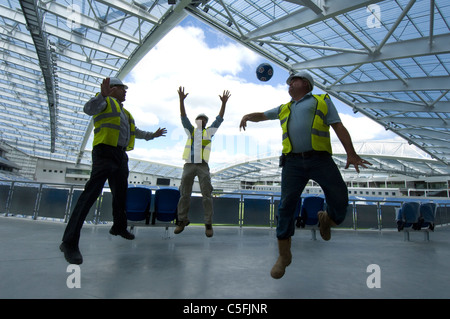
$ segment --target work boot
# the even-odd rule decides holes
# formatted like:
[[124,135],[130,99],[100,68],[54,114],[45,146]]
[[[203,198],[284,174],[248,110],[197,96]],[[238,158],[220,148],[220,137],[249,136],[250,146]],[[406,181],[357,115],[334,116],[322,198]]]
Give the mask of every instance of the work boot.
[[78,265],[83,263],[83,259],[81,253],[77,245],[72,245],[63,242],[60,246],[60,250],[64,253],[64,256],[67,262],[71,264],[76,264]]
[[212,237],[213,235],[213,231],[212,224],[205,224],[205,235],[208,237]]
[[319,225],[321,237],[326,241],[330,240],[331,236],[331,227],[333,227],[337,226],[335,222],[329,217],[326,211],[319,211],[318,214]]
[[274,279],[278,279],[282,277],[285,273],[285,268],[290,265],[290,264],[292,260],[292,255],[290,250],[291,246],[291,238],[290,238],[282,240],[278,239],[279,256],[276,262],[271,271],[271,275]]
[[182,232],[186,226],[190,224],[190,221],[188,220],[184,220],[186,221],[178,221],[177,226],[174,231],[174,234],[178,234]]

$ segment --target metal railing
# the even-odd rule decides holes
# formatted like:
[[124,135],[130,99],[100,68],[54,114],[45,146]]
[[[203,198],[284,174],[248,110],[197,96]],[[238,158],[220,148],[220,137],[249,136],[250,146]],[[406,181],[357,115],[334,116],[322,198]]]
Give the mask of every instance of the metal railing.
[[[84,185],[79,185],[22,181],[0,180],[0,213],[4,216],[17,216],[35,219],[48,219],[66,222],[83,189]],[[245,227],[252,226],[275,227],[279,199],[279,194],[269,194],[241,192],[214,192],[214,224],[218,224]],[[396,228],[396,220],[397,211],[405,201],[437,202],[438,206],[436,220],[436,225],[448,225],[450,221],[450,200],[444,199],[397,197],[388,200],[360,199],[350,199],[349,204],[349,212],[345,221],[337,228],[355,229],[375,229],[379,230]],[[85,222],[95,224],[100,224],[112,221],[112,194],[106,185],[103,191],[89,213]],[[194,192],[191,200],[190,219],[192,223],[202,223],[203,217],[203,211],[200,194]],[[130,188],[136,186],[130,184]]]

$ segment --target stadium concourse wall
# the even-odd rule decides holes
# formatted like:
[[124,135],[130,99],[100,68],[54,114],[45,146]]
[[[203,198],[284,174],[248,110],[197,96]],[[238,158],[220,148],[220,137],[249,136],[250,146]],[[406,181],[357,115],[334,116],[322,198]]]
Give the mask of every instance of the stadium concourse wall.
[[[11,180],[0,180],[0,214],[5,217],[12,216],[35,219],[67,222],[73,208],[83,189],[82,185],[40,183],[31,181]],[[219,225],[245,227],[247,226],[274,227],[276,223],[276,216],[280,197],[278,193],[270,193],[264,194],[252,192],[239,191],[230,193],[215,192],[213,201],[214,207],[214,225]],[[450,221],[450,200],[446,198],[390,198],[350,197],[349,204],[349,211],[346,219],[338,228],[352,229],[356,230],[369,229],[377,230],[396,229],[396,221],[397,211],[405,201],[434,202],[438,205],[436,213],[436,225],[448,225]],[[104,190],[92,208],[86,219],[86,223],[95,224],[104,224],[112,221],[112,195],[106,184]],[[191,201],[189,216],[192,224],[203,224],[203,211],[201,194],[194,192]],[[160,187],[148,187],[154,191]],[[131,183],[129,187],[137,187]],[[153,212],[153,206],[149,211]],[[312,196],[306,194],[302,196]]]

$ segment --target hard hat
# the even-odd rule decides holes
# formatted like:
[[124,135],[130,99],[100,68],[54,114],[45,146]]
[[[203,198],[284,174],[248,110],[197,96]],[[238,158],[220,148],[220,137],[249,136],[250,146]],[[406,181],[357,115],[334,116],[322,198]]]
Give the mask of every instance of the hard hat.
[[314,80],[309,72],[305,71],[301,71],[290,75],[286,81],[287,84],[289,85],[292,79],[295,78],[303,78],[308,80],[310,84],[312,90],[314,86]]
[[124,86],[125,89],[128,89],[128,86],[123,83],[119,78],[114,77],[110,77],[110,87],[115,86]]
[[206,118],[207,123],[208,121],[208,117],[205,115],[207,114],[202,113],[200,114],[196,117],[196,120],[200,118],[201,117],[202,117]]

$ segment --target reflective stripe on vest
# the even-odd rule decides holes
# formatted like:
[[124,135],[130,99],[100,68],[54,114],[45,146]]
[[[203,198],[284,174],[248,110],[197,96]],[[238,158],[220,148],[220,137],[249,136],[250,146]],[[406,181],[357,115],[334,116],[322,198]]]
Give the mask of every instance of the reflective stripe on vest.
[[[324,99],[329,97],[327,93],[322,95],[313,95],[317,102],[315,113],[312,124],[311,133],[311,143],[314,150],[319,151],[326,151],[332,153],[330,137],[329,126],[324,121],[325,118],[328,112],[328,107]],[[292,152],[292,145],[289,138],[288,131],[288,123],[292,101],[280,106],[279,118],[282,129],[282,147],[283,145],[282,153],[285,154]]]
[[[213,134],[209,134],[207,130],[203,129],[202,133],[201,148],[201,154],[196,154],[191,154],[192,145],[194,140],[194,133],[199,130],[194,128],[194,132],[188,134],[188,140],[187,140],[183,154],[183,160],[184,160],[190,163],[201,163],[203,160],[208,163],[209,159],[211,150],[211,139]],[[194,160],[191,159],[193,155],[194,155]]]
[[[121,111],[119,103],[114,98],[106,97],[107,107],[100,113],[93,116],[94,126],[94,137],[93,146],[101,143],[113,146],[117,146],[120,132],[120,115]],[[130,139],[126,149],[128,152],[134,148],[135,138],[135,123],[133,117],[124,107],[123,110],[129,119],[130,131]]]

